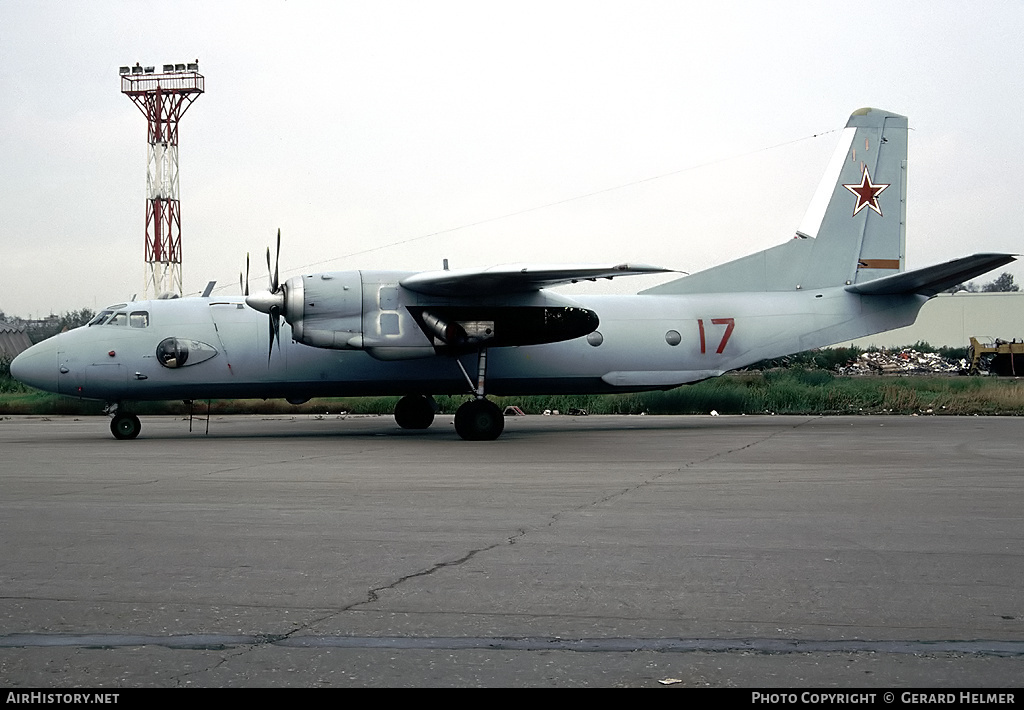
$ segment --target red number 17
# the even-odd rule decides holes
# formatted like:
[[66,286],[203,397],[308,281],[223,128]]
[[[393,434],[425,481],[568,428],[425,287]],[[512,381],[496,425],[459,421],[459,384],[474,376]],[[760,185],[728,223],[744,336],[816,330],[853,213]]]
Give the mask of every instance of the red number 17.
[[[716,353],[721,354],[724,350],[729,339],[735,327],[735,318],[716,318],[710,320],[713,325],[725,325],[726,327],[720,343],[717,348]],[[704,320],[698,319],[698,323],[700,339],[700,353],[706,354],[706,344]]]

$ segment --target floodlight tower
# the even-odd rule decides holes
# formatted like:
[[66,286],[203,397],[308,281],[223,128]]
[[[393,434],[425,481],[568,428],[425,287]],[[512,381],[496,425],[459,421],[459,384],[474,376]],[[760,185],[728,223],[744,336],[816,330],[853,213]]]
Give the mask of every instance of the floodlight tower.
[[204,77],[199,73],[197,61],[189,64],[163,64],[161,73],[156,73],[154,66],[143,67],[137,63],[134,67],[120,67],[121,92],[129,97],[141,110],[148,122],[148,158],[144,296],[148,299],[151,289],[154,297],[171,294],[182,295],[180,202],[178,196],[178,122],[195,99],[204,92]]

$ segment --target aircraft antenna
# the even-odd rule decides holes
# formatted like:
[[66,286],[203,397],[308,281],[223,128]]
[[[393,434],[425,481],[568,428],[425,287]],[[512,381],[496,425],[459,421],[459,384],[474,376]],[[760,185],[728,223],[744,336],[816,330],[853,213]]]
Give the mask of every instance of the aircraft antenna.
[[141,110],[148,122],[147,199],[145,235],[145,271],[144,298],[158,297],[164,294],[183,295],[180,204],[178,195],[179,181],[178,156],[178,124],[182,116],[195,99],[204,92],[205,78],[199,73],[197,60],[191,63],[163,64],[161,73],[156,73],[155,66],[120,66],[121,89]]

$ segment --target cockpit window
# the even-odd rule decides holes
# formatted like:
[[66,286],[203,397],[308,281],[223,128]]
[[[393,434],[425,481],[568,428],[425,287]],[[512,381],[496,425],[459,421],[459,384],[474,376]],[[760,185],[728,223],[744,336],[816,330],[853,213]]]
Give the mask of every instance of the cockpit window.
[[103,323],[113,314],[113,310],[104,310],[93,318],[87,325],[90,326],[99,325]]
[[149,326],[149,313],[146,311],[137,311],[130,314],[123,312],[116,312],[113,310],[104,310],[93,318],[87,325],[90,326],[98,325],[119,326],[128,326],[136,328],[144,328]]

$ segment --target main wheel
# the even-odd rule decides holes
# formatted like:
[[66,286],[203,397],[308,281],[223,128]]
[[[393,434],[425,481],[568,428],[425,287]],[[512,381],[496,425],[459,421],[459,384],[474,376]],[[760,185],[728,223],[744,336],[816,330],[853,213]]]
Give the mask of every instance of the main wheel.
[[121,440],[135,439],[141,431],[141,423],[138,417],[132,414],[117,414],[112,418],[110,426],[111,431],[115,438]]
[[435,414],[433,401],[427,397],[419,395],[412,395],[401,398],[395,407],[394,414],[397,425],[404,429],[426,429],[432,424]]
[[504,427],[504,419],[501,411],[494,403],[484,399],[480,399],[467,402],[460,406],[456,412],[454,422],[456,431],[463,440],[476,441],[493,440],[499,437]]

